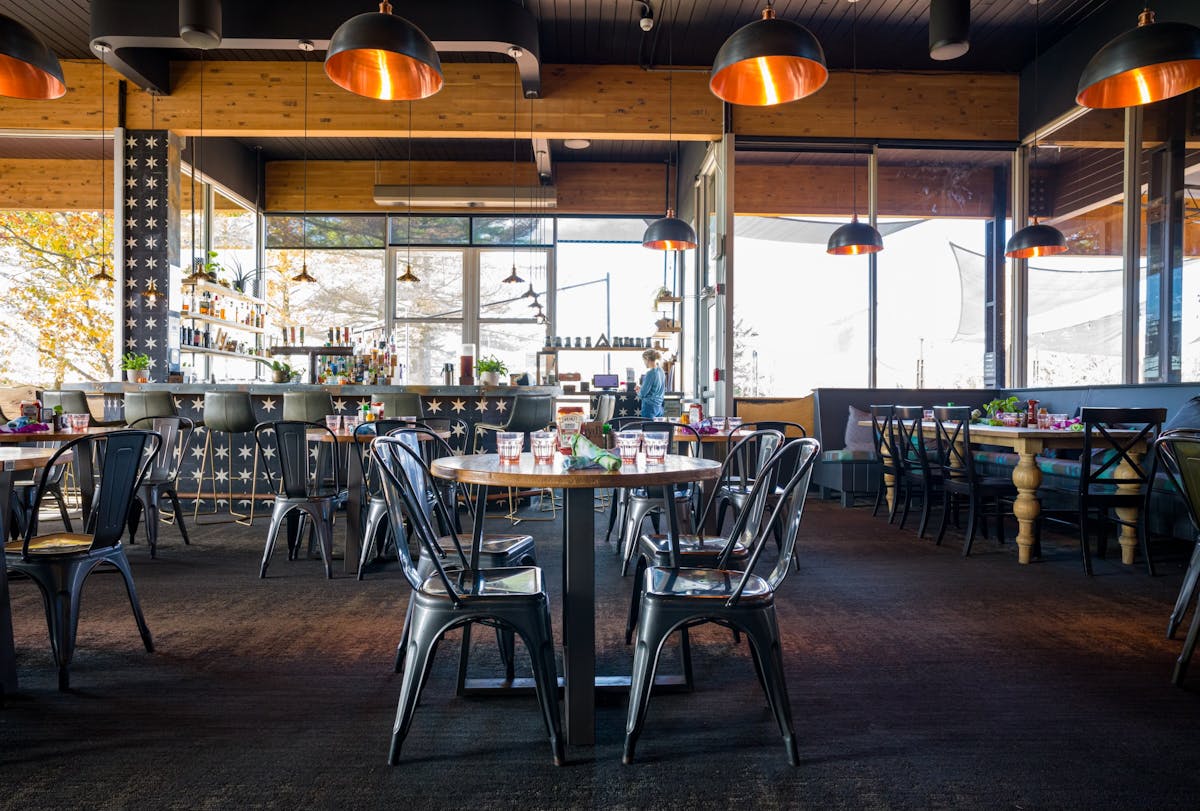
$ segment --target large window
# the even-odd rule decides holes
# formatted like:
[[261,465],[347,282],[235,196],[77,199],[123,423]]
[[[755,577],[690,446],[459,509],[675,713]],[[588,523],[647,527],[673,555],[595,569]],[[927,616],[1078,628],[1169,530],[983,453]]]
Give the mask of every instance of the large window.
[[[443,383],[442,371],[445,364],[453,364],[452,382],[458,383],[459,357],[463,341],[463,299],[466,253],[463,249],[402,249],[392,249],[392,275],[396,280],[396,307],[392,329],[392,335],[405,370],[405,382],[414,384]],[[409,268],[418,281],[400,280]]]
[[[739,153],[736,210],[734,324],[734,393],[738,396],[799,396],[818,386],[866,386],[868,363],[868,260],[866,256],[831,256],[825,252],[832,231],[850,219],[853,178],[857,177],[859,213],[866,218],[866,157],[832,153]],[[788,175],[787,183],[779,183],[780,172]]]
[[878,254],[878,295],[877,386],[911,388],[980,387],[984,384],[985,324],[985,282],[990,264],[993,272],[1002,272],[1003,258],[989,252],[988,223],[995,218],[994,189],[1005,185],[1012,153],[885,149],[878,151],[879,227],[884,236],[884,250]]

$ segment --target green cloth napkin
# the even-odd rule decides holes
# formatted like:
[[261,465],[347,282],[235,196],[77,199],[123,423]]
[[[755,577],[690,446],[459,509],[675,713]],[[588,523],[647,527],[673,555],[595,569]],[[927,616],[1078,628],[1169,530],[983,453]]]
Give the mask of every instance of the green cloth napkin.
[[580,432],[574,435],[571,440],[572,454],[564,462],[564,468],[568,470],[582,469],[592,467],[601,467],[607,471],[618,470],[621,466],[621,459],[609,451],[598,447]]

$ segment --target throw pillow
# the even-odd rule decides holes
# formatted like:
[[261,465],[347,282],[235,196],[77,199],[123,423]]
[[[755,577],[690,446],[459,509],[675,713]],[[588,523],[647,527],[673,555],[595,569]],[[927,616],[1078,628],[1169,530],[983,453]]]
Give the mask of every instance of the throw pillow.
[[[869,412],[857,408],[851,405],[848,411],[848,418],[844,435],[845,449],[853,451],[860,451],[869,452],[875,450],[874,431],[870,424],[871,416]],[[868,425],[859,425],[862,421],[867,421]]]

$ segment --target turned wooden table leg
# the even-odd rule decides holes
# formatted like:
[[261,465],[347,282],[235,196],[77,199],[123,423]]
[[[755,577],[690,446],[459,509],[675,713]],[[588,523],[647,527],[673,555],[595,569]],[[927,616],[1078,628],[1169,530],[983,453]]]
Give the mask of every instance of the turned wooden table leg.
[[[1121,547],[1122,563],[1126,565],[1133,565],[1139,544],[1139,540],[1136,527],[1139,515],[1139,509],[1135,507],[1114,509],[1118,518],[1125,523],[1120,525],[1120,531],[1119,542]],[[1114,474],[1117,479],[1132,479],[1136,477],[1136,472],[1127,460],[1123,459]],[[1117,492],[1129,492],[1136,493],[1140,492],[1140,488],[1135,485],[1118,485]],[[1137,454],[1131,452],[1130,455],[1140,467],[1142,454]]]
[[1034,523],[1040,513],[1040,504],[1036,496],[1036,492],[1041,482],[1042,474],[1036,463],[1036,450],[1020,449],[1019,454],[1019,461],[1012,474],[1013,482],[1019,492],[1013,510],[1019,526],[1017,540],[1020,564],[1027,564],[1031,562],[1035,542]]
[[885,491],[885,495],[889,516],[893,512],[896,495],[896,478],[893,473],[888,472],[892,470],[891,461],[891,457],[885,445],[881,450],[880,455],[883,468],[883,480]]

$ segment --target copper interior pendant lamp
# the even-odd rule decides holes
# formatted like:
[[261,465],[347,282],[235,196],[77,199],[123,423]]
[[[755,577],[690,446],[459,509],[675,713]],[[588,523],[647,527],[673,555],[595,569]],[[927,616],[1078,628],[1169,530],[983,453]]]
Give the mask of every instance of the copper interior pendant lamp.
[[511,238],[512,248],[512,264],[510,274],[501,280],[504,284],[519,284],[526,281],[518,274],[516,266],[517,254],[517,231],[518,211],[517,207],[518,185],[518,145],[517,122],[518,96],[519,76],[513,90],[513,140],[512,187],[513,191],[512,204]]
[[67,90],[61,66],[56,56],[37,34],[13,18],[0,14],[0,96],[30,100],[51,100],[61,98]]
[[100,53],[101,68],[100,73],[101,118],[100,125],[101,131],[99,165],[101,199],[100,204],[100,269],[90,277],[90,281],[105,282],[111,283],[116,280],[109,270],[109,252],[107,240],[107,219],[106,215],[104,137],[106,120],[105,89],[104,81],[105,75],[105,64],[102,55],[108,51],[107,43],[98,43],[94,46]]
[[411,248],[412,244],[411,227],[413,215],[412,208],[412,103],[408,102],[408,127],[406,176],[408,192],[408,201],[406,219],[406,261],[404,273],[397,278],[397,282],[417,284],[422,280],[413,273],[411,262]]
[[[1006,244],[1005,256],[1009,258],[1022,259],[1065,253],[1068,249],[1065,237],[1056,227],[1039,223],[1038,216],[1033,216],[1032,223],[1015,232]],[[1038,82],[1040,8],[1040,0],[1035,5],[1034,97],[1037,98]],[[1035,127],[1031,156],[1030,176],[1036,168],[1037,154],[1037,131]]]
[[718,52],[711,70],[709,86],[712,93],[725,102],[749,106],[769,106],[791,102],[813,94],[824,86],[829,76],[822,47],[814,35],[800,24],[776,18],[772,0],[767,0],[761,19],[743,26],[726,39]]
[[331,38],[324,65],[326,74],[336,85],[355,94],[379,100],[418,100],[434,95],[442,88],[444,81],[440,60],[436,49],[425,34],[409,21],[392,13],[392,4],[386,1],[379,3],[379,11],[356,15],[340,25]]
[[1110,41],[1095,54],[1085,68],[1079,80],[1076,103],[1087,108],[1119,108],[1142,105],[1181,95],[1200,86],[1200,28],[1183,22],[1156,22],[1154,12],[1147,6],[1139,15],[1137,26]]
[[[302,141],[303,147],[303,204],[302,227],[302,267],[301,272],[292,278],[292,282],[305,283],[312,283],[318,281],[308,272],[307,263],[307,181],[308,159],[307,130],[309,93],[308,78],[310,60],[305,56],[304,63],[303,133]],[[297,45],[301,51],[307,53],[314,49],[314,44],[308,40],[300,40]]]
[[[852,164],[852,218],[850,222],[839,227],[831,235],[827,244],[827,253],[833,255],[859,255],[880,252],[883,248],[882,236],[872,224],[859,222],[857,211],[857,159]],[[854,15],[852,21],[852,141],[856,140],[857,110],[857,44],[856,33],[858,17],[858,4],[854,0],[850,0],[854,5]]]
[[[643,235],[643,247],[654,250],[670,251],[689,250],[697,247],[696,233],[690,224],[675,216],[675,212],[671,202],[671,170],[674,156],[673,121],[673,51],[670,32],[667,36],[668,53],[668,153],[665,182],[665,216],[650,223]],[[678,183],[678,171],[676,162],[676,187]]]

